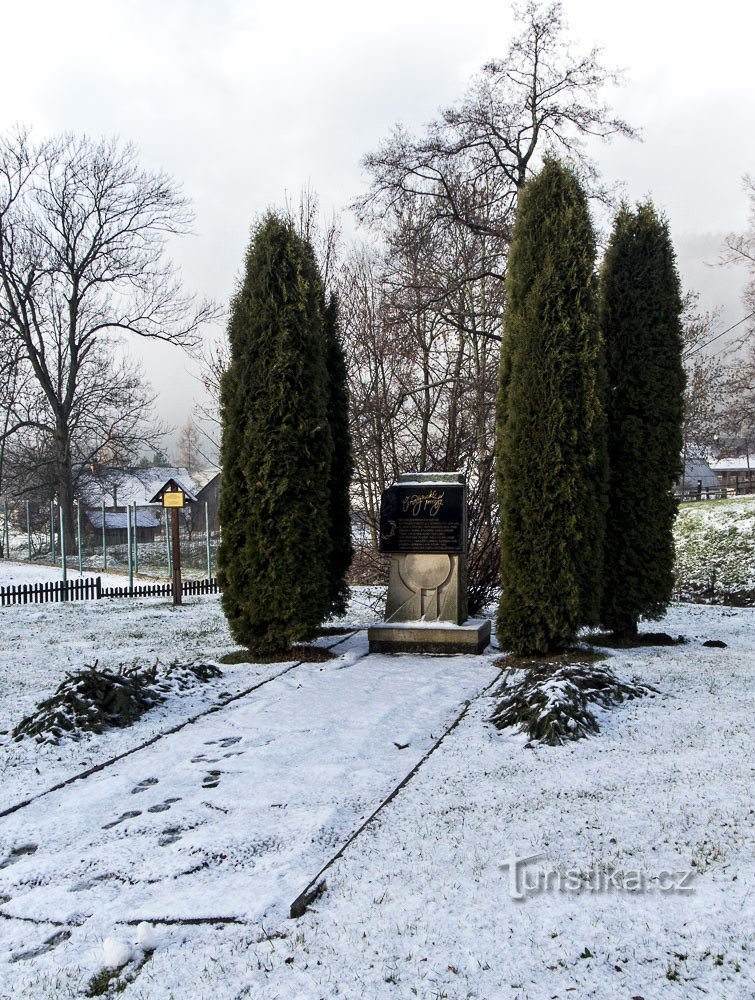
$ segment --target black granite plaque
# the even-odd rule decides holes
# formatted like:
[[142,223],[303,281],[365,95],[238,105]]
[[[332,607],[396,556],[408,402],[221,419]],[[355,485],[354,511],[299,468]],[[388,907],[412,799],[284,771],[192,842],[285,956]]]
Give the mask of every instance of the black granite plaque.
[[379,551],[387,553],[462,553],[465,549],[464,526],[464,487],[459,484],[397,484],[382,493],[381,501]]

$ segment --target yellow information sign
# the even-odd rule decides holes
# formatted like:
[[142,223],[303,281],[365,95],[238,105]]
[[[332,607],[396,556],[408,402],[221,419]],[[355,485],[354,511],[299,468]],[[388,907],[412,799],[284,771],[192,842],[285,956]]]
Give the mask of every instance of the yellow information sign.
[[167,491],[163,493],[163,506],[166,508],[183,508],[185,505],[185,493],[182,491],[175,491],[169,492]]

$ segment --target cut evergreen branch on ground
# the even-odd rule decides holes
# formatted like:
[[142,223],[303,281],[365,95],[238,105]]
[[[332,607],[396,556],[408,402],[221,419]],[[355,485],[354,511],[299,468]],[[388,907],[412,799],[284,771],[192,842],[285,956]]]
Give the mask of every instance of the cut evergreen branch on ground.
[[498,663],[509,668],[502,687],[498,690],[499,701],[489,720],[499,729],[512,728],[527,734],[530,740],[552,745],[578,740],[599,732],[599,725],[592,707],[610,708],[622,702],[656,692],[654,688],[634,682],[628,684],[618,679],[607,667],[598,665],[602,658],[598,654],[568,654],[537,661],[518,661],[513,657],[503,657]]
[[116,670],[101,669],[96,662],[67,676],[51,697],[41,702],[35,711],[20,721],[11,733],[15,741],[31,736],[41,743],[57,743],[65,737],[79,739],[85,733],[101,733],[112,728],[124,728],[130,726],[149,710],[164,702],[169,692],[183,690],[221,676],[222,672],[216,664],[199,662],[162,664],[158,662],[148,667],[122,667]]

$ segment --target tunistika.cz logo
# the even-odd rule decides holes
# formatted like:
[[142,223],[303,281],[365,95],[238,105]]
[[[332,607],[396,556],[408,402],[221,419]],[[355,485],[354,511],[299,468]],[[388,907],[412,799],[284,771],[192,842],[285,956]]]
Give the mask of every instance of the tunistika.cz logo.
[[527,867],[545,858],[545,854],[540,853],[529,856],[507,858],[500,867],[509,872],[509,894],[512,899],[520,901],[545,892],[555,891],[577,894],[623,893],[634,894],[652,893],[669,894],[687,894],[695,892],[691,882],[695,872],[691,870],[665,870],[652,874],[647,871],[615,868],[563,869],[547,865],[534,868]]

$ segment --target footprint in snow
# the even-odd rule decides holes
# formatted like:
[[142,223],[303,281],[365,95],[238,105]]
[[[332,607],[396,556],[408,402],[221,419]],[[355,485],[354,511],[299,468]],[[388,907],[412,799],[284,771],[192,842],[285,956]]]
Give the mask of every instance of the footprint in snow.
[[0,869],[3,869],[17,862],[24,856],[34,854],[38,849],[38,845],[31,843],[12,850],[9,856],[0,862]]
[[36,958],[52,950],[64,941],[68,940],[71,936],[71,931],[67,929],[63,929],[56,932],[39,945],[25,951],[17,953],[11,955],[10,962],[16,962]]
[[162,835],[158,841],[158,846],[167,846],[181,839],[181,831],[179,827],[170,827],[165,829],[164,830]]
[[103,825],[102,829],[106,830],[114,827],[128,819],[134,818],[140,816],[142,813],[138,810],[131,810],[123,813],[119,818],[104,825]]
[[169,810],[172,804],[181,800],[180,797],[166,799],[164,802],[150,806],[147,811],[150,813],[157,813]]
[[158,778],[151,777],[140,782],[131,790],[131,794],[137,794],[146,791],[150,787],[158,783]]
[[218,770],[209,770],[205,776],[202,783],[202,788],[205,789],[217,787],[222,772]]

